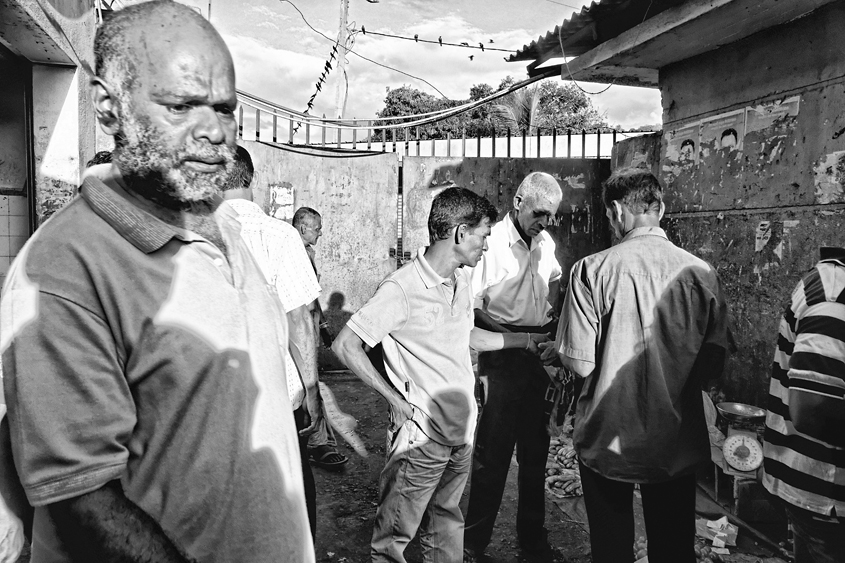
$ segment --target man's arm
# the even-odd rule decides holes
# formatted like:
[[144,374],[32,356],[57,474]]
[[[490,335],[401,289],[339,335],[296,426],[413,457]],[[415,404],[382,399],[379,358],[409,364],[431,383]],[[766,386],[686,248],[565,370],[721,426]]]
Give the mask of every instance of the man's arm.
[[306,436],[312,434],[316,429],[322,417],[322,410],[318,382],[316,343],[311,314],[306,304],[292,310],[287,313],[289,324],[289,339],[299,352],[300,358],[296,362],[306,394],[306,405],[310,419],[309,426],[299,431],[301,435]]
[[539,353],[538,344],[549,341],[549,335],[545,334],[520,333],[506,332],[493,332],[476,327],[471,330],[470,337],[470,346],[477,351],[482,352],[516,348],[522,348],[535,354]]
[[845,432],[841,431],[845,423],[845,401],[797,389],[791,388],[789,392],[789,413],[794,427],[797,431],[835,446],[845,447]]
[[551,281],[548,285],[548,301],[552,309],[552,311],[555,315],[559,315],[561,303],[560,302],[560,277],[554,281]]
[[332,350],[345,365],[350,369],[366,384],[374,389],[386,399],[394,416],[394,424],[398,425],[413,417],[413,407],[404,397],[385,381],[370,361],[364,350],[364,342],[349,326],[345,326],[332,344]]
[[74,561],[84,562],[105,561],[127,563],[189,563],[195,561],[187,556],[169,539],[156,521],[125,497],[119,481],[111,481],[95,491],[67,500],[48,505],[47,509],[56,525],[60,539]]
[[561,355],[561,361],[564,367],[575,373],[579,376],[583,378],[589,377],[595,369],[595,363],[583,360],[571,358],[565,355]]
[[505,333],[510,331],[502,326],[497,322],[487,313],[480,308],[474,308],[474,322],[475,326],[484,330],[492,332]]
[[0,563],[14,563],[18,558],[25,542],[24,520],[31,530],[32,513],[26,499],[13,464],[8,421],[5,416],[5,404],[0,404]]

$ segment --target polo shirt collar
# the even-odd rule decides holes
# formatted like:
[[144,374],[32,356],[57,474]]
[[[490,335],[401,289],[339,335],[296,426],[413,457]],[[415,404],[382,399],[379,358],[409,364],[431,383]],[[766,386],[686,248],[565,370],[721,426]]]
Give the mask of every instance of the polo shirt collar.
[[624,242],[636,238],[644,236],[657,236],[669,240],[663,229],[659,227],[639,227],[631,230],[624,236],[621,242]]
[[[204,239],[191,231],[168,224],[131,202],[129,195],[113,181],[107,184],[96,175],[88,175],[84,180],[81,189],[81,195],[95,213],[99,216],[135,247],[147,254],[157,251],[174,238],[187,242],[203,241]],[[222,205],[222,199],[216,196],[219,204],[214,215],[222,219],[228,229],[234,229],[238,235],[240,227],[236,220],[237,214],[229,205]]]
[[425,259],[424,254],[428,247],[422,247],[418,250],[416,259],[414,262],[416,269],[423,281],[427,289],[429,289],[450,282],[449,278],[444,278],[437,274]]
[[[524,239],[522,238],[513,221],[510,212],[508,212],[503,220],[506,222],[508,239],[509,241],[509,248],[521,241],[524,243]],[[543,244],[542,232],[531,239],[533,243],[531,247],[536,247]]]
[[825,262],[836,262],[841,266],[845,267],[845,248],[835,247],[820,247],[820,261]]

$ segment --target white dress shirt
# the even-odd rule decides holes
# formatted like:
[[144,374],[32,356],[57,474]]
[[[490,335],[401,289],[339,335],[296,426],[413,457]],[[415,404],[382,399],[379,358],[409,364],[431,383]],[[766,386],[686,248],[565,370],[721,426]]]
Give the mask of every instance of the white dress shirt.
[[550,321],[549,284],[558,280],[563,273],[555,256],[555,243],[547,232],[543,231],[532,239],[530,249],[520,235],[509,214],[494,226],[487,240],[488,249],[472,272],[472,287],[476,294],[476,306],[490,315],[495,322],[523,326],[541,326]]

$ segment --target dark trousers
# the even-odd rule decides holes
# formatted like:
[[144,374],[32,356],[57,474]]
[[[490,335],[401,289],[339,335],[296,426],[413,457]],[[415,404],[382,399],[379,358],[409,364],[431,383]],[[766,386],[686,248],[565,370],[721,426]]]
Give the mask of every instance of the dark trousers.
[[[308,445],[308,437],[299,436],[299,445],[304,485],[306,505],[312,536],[312,540],[316,542],[316,487],[311,467],[308,458],[307,443]],[[305,429],[308,416],[304,406],[301,406],[294,411],[294,416],[297,430]]]
[[804,509],[792,505],[781,499],[778,499],[785,508],[792,526],[793,531],[794,559],[795,563],[840,563],[845,562],[845,519],[840,519],[833,521]]
[[[663,483],[640,485],[648,545],[648,558],[650,563],[692,563],[696,560],[694,552],[695,524],[695,475],[688,475]],[[593,563],[617,563],[632,560],[635,535],[633,507],[634,484],[608,479],[591,470],[579,462],[582,485],[589,524]]]
[[488,393],[479,422],[474,450],[468,511],[466,518],[464,540],[465,546],[480,553],[488,546],[501,502],[515,445],[519,467],[518,482],[517,534],[520,545],[531,548],[535,543],[545,541],[545,467],[550,441],[546,428],[548,417],[544,413],[544,398],[549,379],[537,357],[520,349],[479,354],[479,373],[488,376]]

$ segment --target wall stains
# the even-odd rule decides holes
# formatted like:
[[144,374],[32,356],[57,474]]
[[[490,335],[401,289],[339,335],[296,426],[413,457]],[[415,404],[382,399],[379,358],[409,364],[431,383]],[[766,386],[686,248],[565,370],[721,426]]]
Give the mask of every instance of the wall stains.
[[814,179],[814,194],[816,203],[821,204],[840,203],[845,202],[845,189],[842,188],[845,183],[845,151],[837,151],[826,155],[819,159],[813,169]]

